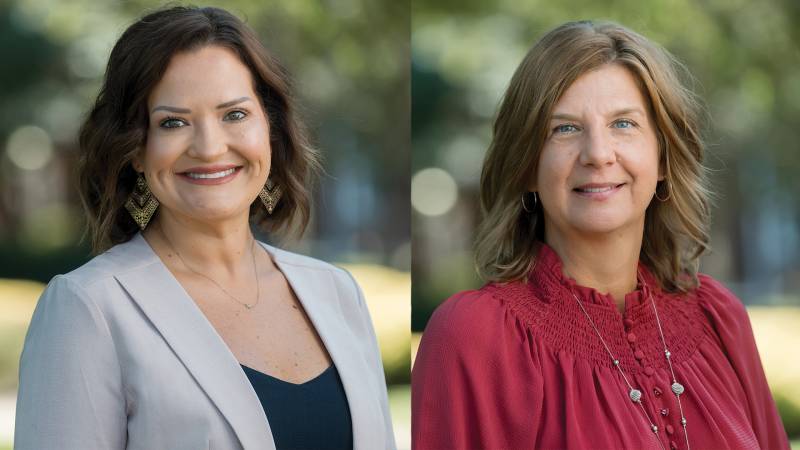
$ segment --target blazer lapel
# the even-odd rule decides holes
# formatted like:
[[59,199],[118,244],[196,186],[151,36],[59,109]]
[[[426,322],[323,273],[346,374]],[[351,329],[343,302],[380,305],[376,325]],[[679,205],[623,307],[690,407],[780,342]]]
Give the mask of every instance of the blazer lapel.
[[147,316],[200,386],[227,420],[239,439],[244,449],[275,449],[271,431],[261,404],[250,383],[233,354],[184,289],[152,250],[140,233],[129,242],[132,260],[144,262],[131,269],[114,276]]
[[358,350],[365,344],[356,340],[345,325],[347,321],[340,308],[341,303],[355,302],[356,298],[343,302],[338,299],[340,293],[330,270],[320,270],[293,263],[291,254],[262,243],[286,278],[302,305],[323,342],[340,376],[348,402],[353,426],[354,450],[366,450],[381,449],[385,447],[385,439],[380,407],[377,398],[380,392],[377,386],[364,386],[372,378],[365,375],[371,370],[362,358],[358,357]]

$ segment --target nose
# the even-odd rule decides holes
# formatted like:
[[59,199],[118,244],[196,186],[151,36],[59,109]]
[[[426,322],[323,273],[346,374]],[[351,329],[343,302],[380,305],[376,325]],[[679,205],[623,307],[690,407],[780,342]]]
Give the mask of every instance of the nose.
[[581,164],[587,166],[601,167],[607,165],[613,164],[616,160],[615,142],[609,132],[603,127],[587,130],[586,137],[579,158]]
[[213,121],[196,122],[195,128],[195,132],[187,152],[188,156],[201,160],[208,161],[212,161],[216,160],[222,155],[227,152],[228,147],[225,134],[218,124]]

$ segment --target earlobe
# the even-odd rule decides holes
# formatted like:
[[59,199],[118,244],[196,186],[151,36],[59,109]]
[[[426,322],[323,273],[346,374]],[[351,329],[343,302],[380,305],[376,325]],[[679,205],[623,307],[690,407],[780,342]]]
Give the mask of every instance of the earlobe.
[[143,173],[143,165],[141,161],[141,149],[138,154],[132,159],[131,164],[134,170],[138,173]]
[[665,150],[663,156],[663,161],[659,157],[658,168],[658,181],[663,181],[666,179],[666,175],[669,171],[669,153]]
[[667,171],[664,165],[659,164],[658,173],[658,181],[662,181],[666,180],[666,177]]

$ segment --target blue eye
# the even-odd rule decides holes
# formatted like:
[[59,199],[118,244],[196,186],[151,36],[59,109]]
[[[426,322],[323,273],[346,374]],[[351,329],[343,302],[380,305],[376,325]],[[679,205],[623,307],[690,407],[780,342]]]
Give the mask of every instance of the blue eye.
[[179,128],[187,125],[185,121],[181,119],[173,117],[168,117],[160,122],[159,126],[162,128],[171,129],[175,128]]
[[625,129],[633,128],[637,125],[635,123],[631,121],[626,119],[622,119],[613,123],[614,128]]
[[568,133],[578,131],[578,129],[575,125],[569,124],[563,124],[555,127],[553,130],[556,133]]
[[244,111],[238,110],[237,110],[229,112],[225,117],[225,120],[235,121],[239,121],[244,119],[247,115]]

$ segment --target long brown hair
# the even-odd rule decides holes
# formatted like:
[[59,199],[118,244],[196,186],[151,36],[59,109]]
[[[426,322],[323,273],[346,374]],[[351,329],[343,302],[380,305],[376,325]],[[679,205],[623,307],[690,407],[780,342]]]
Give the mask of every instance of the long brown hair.
[[[704,146],[700,137],[701,108],[695,96],[684,84],[690,78],[684,67],[664,49],[638,34],[618,24],[582,21],[563,24],[544,35],[531,49],[513,75],[494,124],[493,138],[484,162],[480,184],[482,222],[479,226],[476,243],[476,264],[479,274],[488,281],[511,281],[525,276],[544,237],[544,221],[541,207],[528,214],[520,201],[536,171],[552,110],[563,93],[581,75],[606,64],[620,64],[634,74],[649,102],[656,125],[660,156],[660,167],[664,168],[665,180],[659,183],[656,191],[661,198],[669,197],[666,202],[652,201],[646,211],[643,241],[640,258],[652,271],[664,290],[685,291],[696,286],[699,257],[708,247],[709,202],[710,192],[707,186],[707,170],[703,165]],[[682,81],[679,72],[688,78]]]
[[271,179],[283,188],[283,196],[271,215],[267,215],[257,198],[251,206],[251,220],[267,233],[280,231],[300,235],[309,224],[311,207],[310,193],[320,168],[318,153],[310,145],[303,125],[297,115],[288,75],[281,65],[261,44],[253,31],[235,16],[220,8],[172,7],[147,14],[129,27],[118,40],[110,55],[102,88],[80,131],[79,140],[81,154],[78,165],[79,188],[94,252],[99,253],[116,244],[128,241],[139,229],[123,206],[134,186],[137,175],[130,162],[144,148],[148,129],[147,98],[164,73],[173,55],[208,45],[222,46],[235,52],[252,73],[255,89],[269,122],[272,153]]

